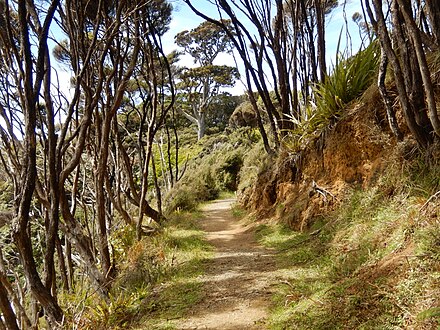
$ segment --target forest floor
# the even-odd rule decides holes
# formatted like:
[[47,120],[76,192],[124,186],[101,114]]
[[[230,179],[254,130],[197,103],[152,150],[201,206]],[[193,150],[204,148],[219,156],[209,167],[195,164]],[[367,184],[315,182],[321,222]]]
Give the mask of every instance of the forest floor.
[[271,300],[273,283],[276,279],[276,268],[275,251],[263,247],[256,242],[254,229],[240,221],[232,214],[231,207],[234,203],[234,199],[216,200],[203,208],[204,216],[200,223],[201,228],[205,231],[207,241],[214,246],[214,255],[207,265],[206,272],[201,279],[203,286],[203,299],[189,310],[189,314],[180,320],[175,326],[179,329],[220,329],[224,330],[265,329],[266,319]]

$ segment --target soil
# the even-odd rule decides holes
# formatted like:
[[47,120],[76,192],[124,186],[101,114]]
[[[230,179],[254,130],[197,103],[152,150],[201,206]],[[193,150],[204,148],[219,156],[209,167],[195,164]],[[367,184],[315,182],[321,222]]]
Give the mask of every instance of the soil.
[[254,230],[233,217],[230,206],[236,201],[232,199],[215,201],[204,207],[205,216],[201,223],[201,227],[207,233],[206,238],[215,247],[215,254],[207,266],[207,270],[201,279],[204,284],[204,297],[202,301],[193,307],[189,315],[177,325],[177,329],[218,329],[227,330],[266,329],[267,310],[271,302],[271,285],[275,279],[275,253],[259,245],[254,239]]

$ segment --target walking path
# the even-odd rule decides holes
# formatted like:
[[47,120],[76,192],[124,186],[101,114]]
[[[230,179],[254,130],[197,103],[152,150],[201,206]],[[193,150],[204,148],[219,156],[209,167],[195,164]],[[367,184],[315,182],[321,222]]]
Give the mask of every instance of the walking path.
[[215,201],[204,207],[205,216],[201,223],[201,227],[207,234],[207,239],[215,248],[215,255],[208,265],[206,273],[203,278],[205,298],[191,310],[191,315],[177,324],[178,329],[192,330],[197,329],[241,330],[248,329],[266,329],[265,320],[271,301],[271,285],[274,281],[275,275],[275,257],[273,252],[259,245],[254,238],[254,232],[232,216],[231,207],[234,202],[233,199]]

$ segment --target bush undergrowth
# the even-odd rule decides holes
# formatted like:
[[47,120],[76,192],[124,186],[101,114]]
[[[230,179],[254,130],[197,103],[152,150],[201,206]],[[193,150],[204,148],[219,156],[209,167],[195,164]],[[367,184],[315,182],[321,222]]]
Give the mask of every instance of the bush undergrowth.
[[200,203],[218,198],[222,192],[233,192],[237,190],[239,183],[243,182],[242,171],[243,165],[245,161],[249,156],[245,155],[249,149],[259,141],[260,137],[256,130],[247,128],[243,128],[232,132],[228,135],[225,133],[212,136],[207,136],[198,142],[199,147],[194,148],[200,151],[198,155],[194,158],[182,178],[176,185],[167,195],[165,199],[166,208],[168,213],[178,210],[194,210]]
[[211,246],[206,243],[203,232],[197,228],[196,222],[202,215],[198,212],[180,212],[170,216],[169,220],[163,229],[154,235],[145,237],[140,241],[136,242],[134,233],[129,230],[118,233],[113,241],[116,249],[120,244],[121,250],[126,250],[125,254],[119,254],[120,262],[120,268],[108,301],[102,300],[94,293],[84,289],[76,288],[74,296],[66,295],[62,297],[63,304],[67,305],[71,315],[76,315],[75,323],[78,329],[173,329],[172,324],[168,321],[181,317],[190,306],[202,298],[201,284],[197,277],[203,273],[206,261],[211,255]]

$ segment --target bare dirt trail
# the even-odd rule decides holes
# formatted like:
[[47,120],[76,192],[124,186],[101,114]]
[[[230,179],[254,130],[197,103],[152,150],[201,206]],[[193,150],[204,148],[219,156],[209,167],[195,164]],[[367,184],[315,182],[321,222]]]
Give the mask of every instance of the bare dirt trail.
[[271,285],[274,281],[275,271],[275,257],[273,252],[258,245],[254,238],[254,232],[238,221],[232,216],[231,207],[234,202],[233,199],[216,201],[204,207],[205,216],[201,223],[202,228],[207,232],[207,239],[215,248],[215,255],[207,266],[207,271],[203,278],[205,298],[201,302],[192,308],[190,315],[177,325],[178,329],[186,330],[201,329],[241,330],[246,329],[266,329],[265,320],[271,299]]

